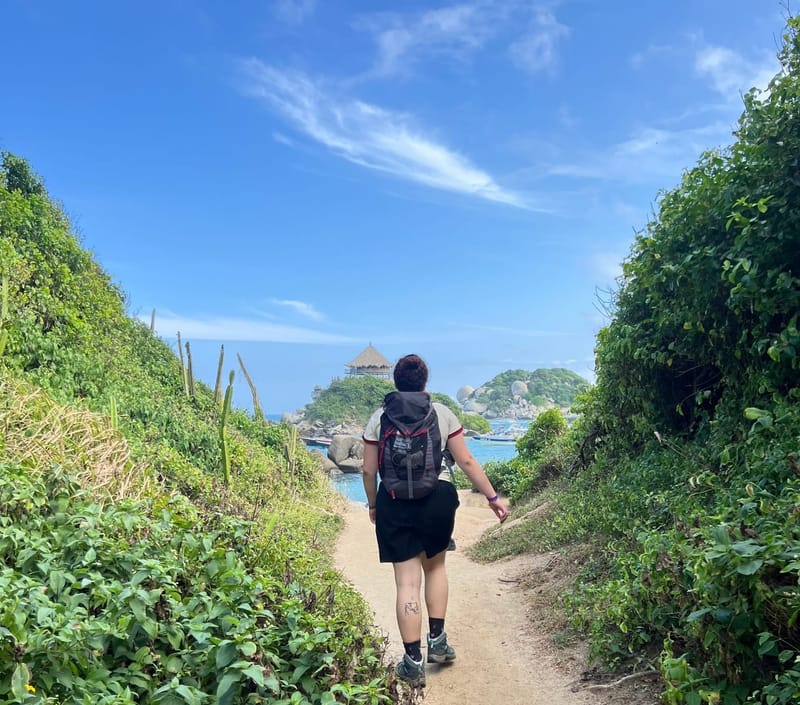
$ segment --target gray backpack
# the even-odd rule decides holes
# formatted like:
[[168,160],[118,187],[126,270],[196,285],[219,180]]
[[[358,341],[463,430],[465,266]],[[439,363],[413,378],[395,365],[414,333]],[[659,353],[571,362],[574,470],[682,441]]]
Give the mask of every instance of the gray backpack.
[[437,485],[442,462],[441,433],[439,429],[437,414],[427,392],[392,392],[385,397],[380,423],[378,466],[382,484],[393,499],[420,499],[431,493]]

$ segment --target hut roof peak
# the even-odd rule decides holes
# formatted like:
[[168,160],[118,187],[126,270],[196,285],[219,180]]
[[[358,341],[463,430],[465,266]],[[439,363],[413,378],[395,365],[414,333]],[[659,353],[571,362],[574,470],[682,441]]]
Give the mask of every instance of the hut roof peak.
[[358,368],[369,367],[391,367],[392,363],[388,360],[370,343],[356,358],[347,364],[348,367],[354,367]]

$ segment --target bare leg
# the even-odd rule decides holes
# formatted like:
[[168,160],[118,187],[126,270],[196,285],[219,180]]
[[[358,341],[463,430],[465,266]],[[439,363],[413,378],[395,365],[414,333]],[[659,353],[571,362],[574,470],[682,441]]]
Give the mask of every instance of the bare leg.
[[446,551],[442,551],[429,559],[422,553],[421,562],[425,577],[425,600],[429,617],[433,618],[444,619],[446,615],[449,591],[449,586],[445,563]]
[[422,624],[420,596],[423,553],[406,561],[393,564],[396,588],[396,615],[402,641],[406,643],[420,640]]

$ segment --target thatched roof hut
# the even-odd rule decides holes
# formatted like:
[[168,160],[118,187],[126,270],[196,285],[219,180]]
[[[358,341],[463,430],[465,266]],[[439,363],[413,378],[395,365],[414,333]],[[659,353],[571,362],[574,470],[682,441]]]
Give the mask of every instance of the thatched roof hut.
[[384,378],[389,378],[391,374],[392,363],[389,361],[370,343],[357,357],[346,365],[348,369],[347,375],[352,376],[356,376],[367,375]]

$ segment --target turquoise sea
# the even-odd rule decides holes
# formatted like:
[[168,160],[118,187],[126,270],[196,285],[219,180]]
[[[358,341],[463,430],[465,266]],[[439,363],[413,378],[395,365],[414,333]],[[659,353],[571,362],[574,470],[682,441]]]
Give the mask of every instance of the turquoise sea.
[[[515,443],[497,443],[477,441],[473,439],[467,439],[468,447],[477,460],[482,464],[491,461],[501,461],[510,459],[516,454]],[[336,475],[332,477],[331,481],[335,489],[353,501],[366,503],[366,497],[363,487],[361,473]]]
[[[515,443],[509,443],[485,442],[467,438],[468,447],[477,460],[482,464],[491,461],[501,461],[510,460],[516,453]],[[330,479],[335,489],[353,501],[366,503],[366,498],[360,473],[336,475]],[[492,428],[495,432],[507,426],[512,422],[504,420],[490,421]],[[279,422],[282,414],[265,414],[266,418],[275,422]],[[526,426],[528,422],[514,422],[514,426]],[[324,452],[326,448],[318,446],[309,446],[315,447]]]

